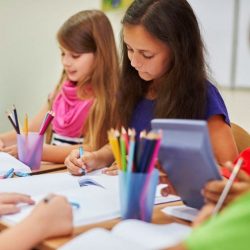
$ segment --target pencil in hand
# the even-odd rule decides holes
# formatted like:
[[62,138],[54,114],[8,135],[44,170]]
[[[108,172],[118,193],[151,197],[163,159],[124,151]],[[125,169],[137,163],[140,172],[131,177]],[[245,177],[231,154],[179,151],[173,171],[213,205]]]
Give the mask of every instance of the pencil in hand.
[[233,170],[225,186],[217,203],[213,211],[212,216],[216,216],[222,207],[223,204],[228,194],[235,179],[243,163],[243,158],[239,158],[236,164],[235,165]]

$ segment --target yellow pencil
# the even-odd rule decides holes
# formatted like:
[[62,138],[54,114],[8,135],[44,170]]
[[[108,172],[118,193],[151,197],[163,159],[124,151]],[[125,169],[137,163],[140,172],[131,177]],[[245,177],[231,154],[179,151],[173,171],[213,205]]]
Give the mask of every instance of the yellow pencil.
[[28,116],[26,112],[24,122],[23,131],[26,136],[28,135]]
[[109,130],[108,136],[109,142],[111,146],[112,151],[114,155],[116,161],[119,168],[121,169],[121,161],[120,150],[118,140],[116,136],[115,137],[115,132],[116,131],[112,130],[110,132]]

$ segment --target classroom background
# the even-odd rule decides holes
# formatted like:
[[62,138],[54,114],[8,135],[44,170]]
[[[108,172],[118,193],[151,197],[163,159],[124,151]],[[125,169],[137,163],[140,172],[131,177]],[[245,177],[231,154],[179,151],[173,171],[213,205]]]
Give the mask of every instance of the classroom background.
[[[60,52],[56,39],[56,32],[64,21],[76,12],[85,9],[101,9],[104,1],[98,0],[16,0],[0,0],[0,7],[0,103],[0,133],[11,128],[4,112],[15,104],[21,116],[28,112],[30,117],[34,116],[46,101],[49,93],[53,90],[59,79],[62,69],[60,58]],[[218,86],[227,105],[231,120],[250,131],[250,48],[249,44],[250,14],[250,0],[188,0],[197,15],[207,51],[206,59],[210,67],[211,77]],[[113,26],[118,47],[119,49],[120,22],[124,12],[124,8],[108,9],[106,12]]]

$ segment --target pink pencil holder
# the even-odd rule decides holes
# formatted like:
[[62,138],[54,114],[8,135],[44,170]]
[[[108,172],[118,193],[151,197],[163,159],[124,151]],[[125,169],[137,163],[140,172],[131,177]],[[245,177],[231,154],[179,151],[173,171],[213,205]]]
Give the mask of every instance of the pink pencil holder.
[[18,134],[17,137],[17,142],[18,156],[19,160],[31,168],[31,170],[37,170],[40,168],[42,155],[43,147],[43,143],[44,139],[43,135],[39,135],[39,134],[40,133],[30,132],[26,135],[22,134]]

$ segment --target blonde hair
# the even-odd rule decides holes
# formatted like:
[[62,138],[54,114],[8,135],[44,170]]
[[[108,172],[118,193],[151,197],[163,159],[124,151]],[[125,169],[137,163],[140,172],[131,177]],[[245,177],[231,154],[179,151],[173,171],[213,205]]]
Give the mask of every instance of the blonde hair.
[[[107,130],[116,125],[115,104],[115,96],[117,91],[117,87],[119,79],[119,65],[117,51],[113,31],[110,22],[104,13],[98,10],[85,10],[74,15],[67,20],[58,31],[57,38],[61,46],[70,51],[77,53],[95,53],[95,63],[92,76],[90,76],[90,80],[95,99],[86,122],[83,129],[86,133],[84,139],[84,143],[90,146],[91,150],[96,150],[98,149],[107,143]],[[78,93],[79,97],[84,96],[85,82],[78,83]],[[64,72],[57,88],[57,94],[60,90],[60,87],[65,79],[65,75]]]

